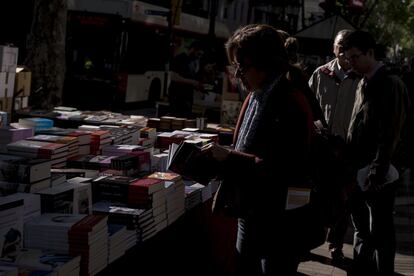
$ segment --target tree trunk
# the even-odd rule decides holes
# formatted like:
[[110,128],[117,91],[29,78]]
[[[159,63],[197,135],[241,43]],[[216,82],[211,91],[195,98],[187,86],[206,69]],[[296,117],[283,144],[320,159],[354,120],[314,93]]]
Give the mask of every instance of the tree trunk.
[[66,20],[67,22],[67,0],[35,0],[33,18],[31,30],[27,42],[27,57],[25,63],[32,72],[32,94],[30,98],[30,104],[33,108],[50,109],[54,106],[61,104],[66,65],[65,60]]

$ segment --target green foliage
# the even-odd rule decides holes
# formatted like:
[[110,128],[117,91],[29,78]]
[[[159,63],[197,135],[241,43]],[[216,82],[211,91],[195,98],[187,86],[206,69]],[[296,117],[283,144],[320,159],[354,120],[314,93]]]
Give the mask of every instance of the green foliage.
[[371,1],[367,1],[367,6],[369,7],[376,2],[376,5],[367,19],[365,26],[361,26],[365,29],[369,31],[377,38],[379,42],[395,50],[397,47],[402,47],[402,52],[398,54],[405,56],[409,56],[414,54],[414,0],[381,0],[377,1],[373,0]]

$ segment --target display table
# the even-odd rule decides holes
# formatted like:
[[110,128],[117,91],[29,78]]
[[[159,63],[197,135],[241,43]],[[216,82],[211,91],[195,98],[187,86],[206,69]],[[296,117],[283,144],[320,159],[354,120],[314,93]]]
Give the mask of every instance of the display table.
[[132,248],[121,258],[110,265],[97,275],[122,275],[118,273],[128,272],[131,275],[146,275],[215,276],[230,276],[234,275],[234,269],[235,246],[237,223],[236,219],[232,219],[225,217],[212,215],[211,210],[211,206],[212,198],[206,202],[192,209],[184,214],[181,218],[149,240]]

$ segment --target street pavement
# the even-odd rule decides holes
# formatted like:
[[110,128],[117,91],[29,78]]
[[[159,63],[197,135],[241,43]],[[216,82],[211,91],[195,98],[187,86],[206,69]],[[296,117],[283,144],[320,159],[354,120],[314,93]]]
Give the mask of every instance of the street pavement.
[[[401,183],[398,189],[395,205],[395,222],[397,245],[397,252],[395,262],[395,275],[414,276],[414,175],[408,169],[403,175],[401,179]],[[308,260],[301,263],[299,267],[299,271],[298,275],[327,275],[338,276],[347,275],[347,268],[352,260],[352,250],[353,230],[350,224],[345,240],[344,249],[344,254],[346,258],[344,264],[338,265],[332,264],[327,243],[313,250]]]

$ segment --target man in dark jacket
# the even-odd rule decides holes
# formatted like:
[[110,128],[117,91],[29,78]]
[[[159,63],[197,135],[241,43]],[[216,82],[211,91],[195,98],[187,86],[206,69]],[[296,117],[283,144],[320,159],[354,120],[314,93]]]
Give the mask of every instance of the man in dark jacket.
[[369,33],[361,31],[354,31],[344,41],[345,55],[354,70],[364,75],[358,86],[348,134],[348,141],[353,162],[358,173],[358,184],[351,208],[352,218],[355,230],[354,241],[354,259],[353,274],[358,275],[394,275],[395,241],[395,231],[393,221],[393,212],[397,175],[395,169],[391,162],[404,124],[409,103],[406,87],[398,77],[390,73],[384,65],[376,59],[374,52],[376,45],[375,41]]

